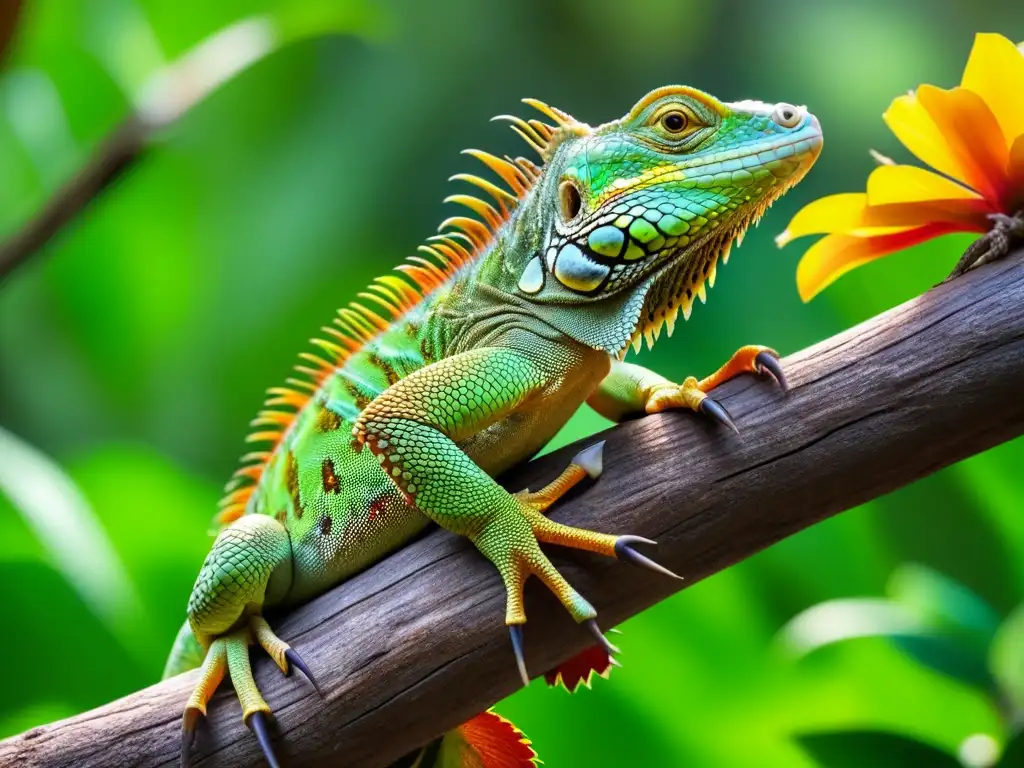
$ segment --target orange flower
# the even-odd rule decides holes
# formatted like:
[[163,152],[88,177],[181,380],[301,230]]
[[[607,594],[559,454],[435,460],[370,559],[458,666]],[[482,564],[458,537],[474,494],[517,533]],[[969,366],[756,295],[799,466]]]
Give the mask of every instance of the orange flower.
[[947,90],[927,85],[894,100],[883,116],[890,129],[911,152],[937,172],[906,165],[898,165],[884,157],[868,179],[865,193],[836,194],[817,200],[800,210],[776,240],[780,248],[794,238],[812,234],[828,234],[809,249],[797,267],[797,286],[805,302],[849,270],[880,257],[950,232],[986,232],[991,228],[990,213],[1013,215],[1024,206],[1024,51],[999,34],[977,34],[960,86]]

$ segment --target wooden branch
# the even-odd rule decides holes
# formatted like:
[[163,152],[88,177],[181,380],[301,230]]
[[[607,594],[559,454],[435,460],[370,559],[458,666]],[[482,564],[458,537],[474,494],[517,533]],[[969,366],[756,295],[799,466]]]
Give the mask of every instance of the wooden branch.
[[[881,495],[1024,432],[1024,253],[974,272],[785,360],[793,389],[787,396],[753,376],[732,381],[715,392],[744,432],[738,437],[690,414],[672,413],[642,419],[608,430],[604,477],[559,505],[553,517],[585,527],[647,536],[660,541],[657,558],[693,583],[835,513]],[[300,678],[283,678],[267,657],[256,655],[256,678],[276,713],[278,753],[286,766],[382,766],[515,691],[518,678],[503,617],[504,595],[495,571],[464,539],[436,530],[348,582],[284,617],[277,625],[318,674],[329,696],[322,702]],[[177,765],[181,713],[196,677],[191,672],[78,716],[0,742],[0,764],[28,766]],[[675,592],[681,583],[595,556],[555,550],[552,557],[570,581],[598,607],[601,624],[609,628]],[[588,638],[542,588],[528,590],[527,663],[535,676],[588,645]],[[230,686],[216,698],[197,741],[199,765],[227,768],[263,764],[252,736],[243,728]],[[507,480],[510,488],[535,485],[557,474],[579,445],[528,464]]]

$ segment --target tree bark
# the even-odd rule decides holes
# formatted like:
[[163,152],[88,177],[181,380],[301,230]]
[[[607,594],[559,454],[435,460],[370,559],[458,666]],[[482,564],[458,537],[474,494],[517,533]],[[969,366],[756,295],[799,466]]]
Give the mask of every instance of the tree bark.
[[[658,540],[657,559],[686,577],[679,582],[595,556],[554,550],[553,559],[570,581],[598,607],[601,626],[611,627],[679,590],[831,515],[881,495],[1024,432],[1024,253],[982,268],[784,360],[792,388],[788,394],[750,375],[730,382],[715,392],[742,430],[740,437],[688,413],[663,414],[629,422],[606,432],[605,475],[558,505],[555,519],[598,530],[638,534]],[[328,698],[321,701],[300,678],[283,678],[267,657],[255,653],[256,678],[276,714],[275,748],[286,766],[381,767],[515,691],[518,679],[504,620],[504,594],[496,572],[465,540],[435,530],[360,575],[275,622],[282,636],[296,647],[320,679]],[[70,719],[37,728],[0,743],[0,764],[26,766],[177,765],[182,709],[196,678],[191,672]],[[535,676],[588,645],[588,637],[541,588],[528,590],[527,664]],[[230,686],[226,684],[199,730],[196,764],[226,768],[263,764],[253,737],[243,728]],[[525,465],[505,480],[510,489],[539,485],[559,472],[578,448],[596,437]]]

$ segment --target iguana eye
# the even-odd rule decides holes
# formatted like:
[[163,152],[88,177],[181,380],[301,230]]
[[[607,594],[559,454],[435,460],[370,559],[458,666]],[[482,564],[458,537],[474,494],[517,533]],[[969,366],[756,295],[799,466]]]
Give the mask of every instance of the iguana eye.
[[674,110],[666,113],[661,116],[660,121],[661,126],[668,132],[674,134],[682,133],[687,127],[689,122],[688,116],[683,111]]
[[666,106],[652,116],[649,124],[654,128],[655,132],[665,139],[675,142],[685,138],[702,128],[705,124],[693,111],[684,105],[676,103]]
[[780,126],[786,128],[793,128],[800,124],[803,119],[803,115],[797,107],[784,103],[778,103],[772,114],[772,119]]

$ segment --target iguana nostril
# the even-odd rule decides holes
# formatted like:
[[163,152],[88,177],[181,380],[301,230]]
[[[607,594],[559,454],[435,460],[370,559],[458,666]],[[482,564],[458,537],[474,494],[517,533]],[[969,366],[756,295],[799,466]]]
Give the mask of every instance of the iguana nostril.
[[772,115],[773,120],[779,125],[786,128],[792,128],[797,126],[802,119],[801,111],[796,107],[792,105],[784,103],[778,103]]

